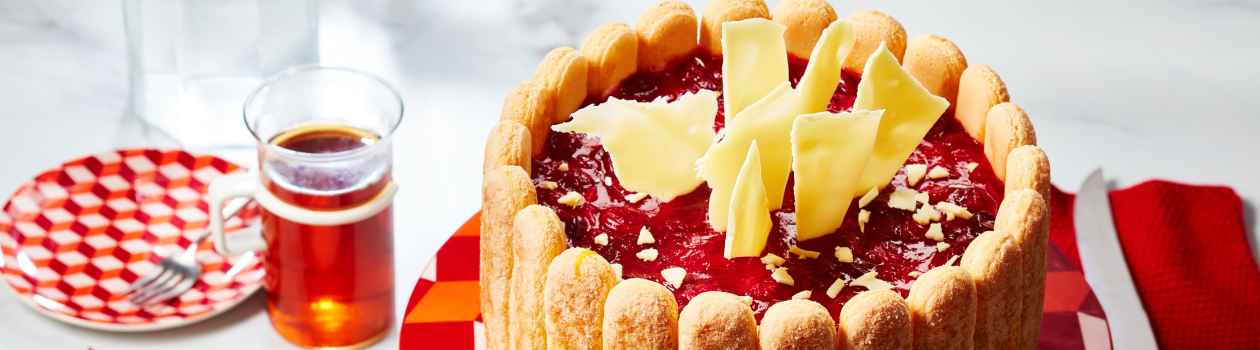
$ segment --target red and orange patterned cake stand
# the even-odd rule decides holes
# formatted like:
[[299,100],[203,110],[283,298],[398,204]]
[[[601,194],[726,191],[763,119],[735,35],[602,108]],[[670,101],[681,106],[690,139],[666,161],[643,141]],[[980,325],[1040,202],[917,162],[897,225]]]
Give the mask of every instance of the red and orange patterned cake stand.
[[[428,265],[413,290],[406,309],[401,331],[400,349],[425,349],[436,348],[458,350],[485,350],[483,331],[480,320],[478,282],[478,267],[480,219],[478,213],[464,223],[440,249]],[[1080,269],[1064,256],[1054,244],[1048,246],[1047,258],[1046,295],[1039,349],[1111,349],[1110,338],[1106,318],[1094,294],[1088,286]]]

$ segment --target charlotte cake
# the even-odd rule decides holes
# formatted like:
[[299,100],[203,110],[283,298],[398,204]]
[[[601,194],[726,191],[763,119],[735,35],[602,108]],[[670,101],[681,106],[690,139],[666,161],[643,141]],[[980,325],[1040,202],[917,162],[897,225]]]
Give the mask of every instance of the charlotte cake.
[[[843,18],[853,39],[842,62],[844,77],[827,110],[843,111],[853,104],[851,89],[873,61],[866,58],[886,49],[924,89],[953,103],[927,137],[975,157],[928,164],[932,145],[922,144],[884,189],[858,195],[838,232],[816,240],[797,242],[782,218],[797,215],[789,200],[774,215],[764,257],[723,259],[711,255],[721,244],[721,233],[710,230],[703,217],[707,185],[669,201],[624,189],[597,137],[552,132],[552,125],[568,121],[582,106],[598,105],[612,99],[673,100],[698,88],[722,91],[719,67],[723,54],[723,24],[762,17],[783,26],[785,54],[791,56],[794,78],[838,13],[822,0],[784,0],[771,11],[759,0],[714,0],[699,17],[684,3],[666,0],[645,11],[634,27],[613,22],[596,28],[579,49],[557,48],[546,55],[533,80],[521,83],[504,101],[502,120],[490,132],[485,151],[480,272],[481,302],[488,349],[625,349],[1002,349],[1035,347],[1041,317],[1048,218],[1049,165],[1025,111],[1009,101],[1004,83],[991,67],[969,64],[960,49],[943,36],[923,35],[908,41],[904,27],[893,18],[877,11],[854,12]],[[915,237],[896,240],[931,258],[877,265],[879,249],[912,249],[879,240],[914,227]],[[967,206],[930,197],[934,193],[951,198],[981,192],[995,202]],[[937,183],[972,184],[971,193],[933,191]],[[662,211],[691,219],[679,203],[691,203],[695,219],[667,221]],[[718,283],[727,269],[752,283]],[[914,215],[896,210],[908,198]]]

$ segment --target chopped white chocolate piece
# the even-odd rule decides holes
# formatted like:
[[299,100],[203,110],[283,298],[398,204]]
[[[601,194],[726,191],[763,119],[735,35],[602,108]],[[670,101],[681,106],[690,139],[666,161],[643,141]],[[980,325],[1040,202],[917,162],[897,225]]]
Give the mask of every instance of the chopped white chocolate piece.
[[778,265],[769,264],[765,264],[765,267],[767,271],[772,271],[779,267]]
[[938,242],[936,245],[936,249],[938,252],[942,252],[950,248],[950,244],[946,242]]
[[558,167],[559,170],[563,172],[566,172],[570,170],[570,168],[567,162],[563,163],[561,163]]
[[864,232],[865,224],[869,222],[871,214],[869,210],[861,209],[858,214],[858,220],[860,232]]
[[656,249],[652,248],[648,248],[640,251],[635,254],[638,258],[644,261],[655,261],[660,253]]
[[925,234],[925,237],[936,241],[940,241],[944,240],[943,231],[940,223],[932,223],[929,227]]
[[941,166],[934,166],[927,174],[928,179],[937,179],[944,178],[950,176],[950,172],[945,168]]
[[641,228],[636,243],[639,245],[645,245],[652,244],[656,242],[651,232],[649,231],[646,225]]
[[960,256],[956,255],[947,260],[947,262],[943,265],[946,266],[951,266],[955,264],[959,258],[959,257]]
[[970,162],[964,165],[964,166],[968,171],[969,172],[973,172],[978,168],[979,164],[975,162]]
[[632,193],[628,195],[625,196],[625,199],[631,203],[637,203],[642,200],[648,196],[648,194],[643,192],[639,192],[637,193]]
[[760,260],[763,264],[775,266],[775,267],[783,265],[786,261],[785,259],[775,254],[771,253],[767,253],[766,255],[760,258]]
[[553,181],[542,181],[539,186],[544,189],[550,190],[554,190],[558,187],[558,183],[557,183]]
[[679,288],[685,279],[687,272],[686,270],[680,267],[672,267],[661,270],[661,274],[667,283],[675,288]]
[[917,185],[923,178],[927,171],[927,166],[924,164],[909,164],[905,166],[905,172],[907,176],[907,185],[912,187]]
[[853,263],[854,257],[851,248],[847,247],[835,247],[835,256],[839,262],[844,263]]
[[796,246],[789,247],[789,253],[796,255],[800,259],[812,259],[817,258],[820,254],[820,252],[803,249]]
[[777,282],[781,284],[789,285],[790,286],[794,285],[794,280],[789,273],[787,268],[783,267],[779,267],[774,270],[771,274],[772,279]]
[[596,236],[595,236],[593,240],[595,244],[597,244],[603,246],[607,246],[609,243],[609,237],[606,233],[602,233]]
[[605,176],[603,180],[604,185],[607,186],[612,186],[613,181],[611,177]]
[[830,298],[836,298],[841,290],[845,287],[845,281],[841,278],[837,278],[828,288],[826,291],[826,295]]
[[940,202],[936,204],[936,208],[940,211],[944,213],[947,221],[955,220],[955,218],[968,219],[972,218],[972,213],[966,208],[950,202]]
[[873,271],[866,273],[854,280],[851,285],[864,287],[871,291],[891,289],[893,286],[888,282],[882,280],[877,277],[877,272]]
[[791,299],[796,300],[806,300],[810,299],[812,295],[812,291],[808,290],[804,290],[794,294],[791,298]]
[[614,273],[618,278],[619,279],[621,279],[623,275],[623,267],[621,264],[617,263],[611,263],[610,266]]
[[858,204],[859,208],[863,208],[871,202],[878,196],[879,192],[879,187],[873,187],[860,197]]
[[574,208],[578,207],[585,203],[585,198],[580,194],[574,191],[570,191],[558,199],[558,203]]
[[915,194],[915,201],[922,204],[929,205],[930,203],[930,197],[929,193],[925,192],[919,192]]
[[888,203],[888,207],[910,211],[914,211],[917,205],[916,196],[918,196],[918,192],[912,189],[904,188],[898,188],[889,196]]
[[928,205],[923,205],[912,215],[912,219],[918,223],[924,225],[941,220],[941,214],[935,207]]

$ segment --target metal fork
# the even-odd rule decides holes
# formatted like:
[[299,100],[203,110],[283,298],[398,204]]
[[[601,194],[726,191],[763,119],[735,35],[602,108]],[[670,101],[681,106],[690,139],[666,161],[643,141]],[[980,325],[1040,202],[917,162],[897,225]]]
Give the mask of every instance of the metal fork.
[[[129,287],[126,294],[130,295],[129,300],[136,305],[145,306],[160,303],[180,295],[192,288],[202,272],[202,268],[195,258],[200,243],[211,235],[207,232],[195,240],[182,252],[163,257],[159,264],[159,269],[136,281]],[[228,204],[224,216],[225,220],[238,214],[252,200],[240,199]]]

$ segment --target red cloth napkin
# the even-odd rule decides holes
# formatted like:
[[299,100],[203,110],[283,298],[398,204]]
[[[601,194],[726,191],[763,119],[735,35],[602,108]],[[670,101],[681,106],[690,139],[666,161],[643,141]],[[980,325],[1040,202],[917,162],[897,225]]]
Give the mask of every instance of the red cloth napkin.
[[[1194,186],[1161,181],[1148,181],[1129,188],[1110,192],[1110,200],[1117,233],[1133,279],[1160,347],[1165,349],[1260,349],[1260,271],[1252,257],[1247,241],[1241,200],[1231,188],[1216,186]],[[1074,196],[1054,188],[1051,201],[1052,213],[1050,238],[1075,263],[1080,264],[1072,215]]]

